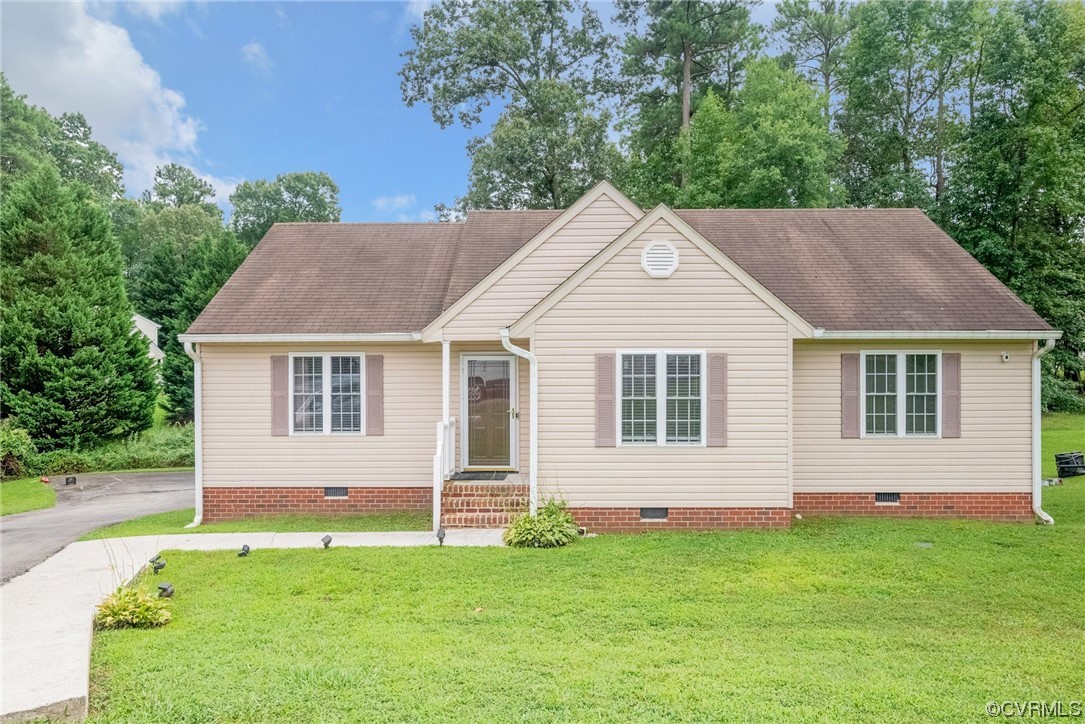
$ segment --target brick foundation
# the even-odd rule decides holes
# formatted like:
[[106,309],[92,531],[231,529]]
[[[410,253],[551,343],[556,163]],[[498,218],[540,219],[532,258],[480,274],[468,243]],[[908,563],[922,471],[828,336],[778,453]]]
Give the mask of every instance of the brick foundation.
[[388,512],[430,512],[432,508],[432,489],[428,487],[347,487],[347,498],[325,498],[323,487],[205,487],[203,491],[204,521],[211,522],[280,514],[310,514],[334,516],[361,513]]
[[900,493],[900,504],[875,504],[874,493],[795,493],[794,495],[794,512],[804,515],[847,515],[905,517],[934,517],[1028,522],[1034,520],[1031,493]]
[[611,508],[580,507],[569,509],[579,524],[592,532],[640,532],[656,530],[708,530],[758,528],[788,528],[791,521],[791,511],[785,508],[669,508],[667,520],[640,520],[640,508]]

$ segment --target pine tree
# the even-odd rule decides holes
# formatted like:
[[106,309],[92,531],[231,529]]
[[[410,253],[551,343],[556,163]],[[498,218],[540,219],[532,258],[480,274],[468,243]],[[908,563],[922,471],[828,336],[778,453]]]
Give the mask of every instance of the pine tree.
[[0,216],[3,267],[0,276],[4,343],[0,352],[0,399],[5,417],[14,417],[18,425],[28,430],[40,448],[86,448],[151,426],[156,387],[144,337],[132,332],[132,308],[125,294],[120,253],[107,216],[83,184],[64,184],[55,168],[45,164],[14,183],[6,194]]

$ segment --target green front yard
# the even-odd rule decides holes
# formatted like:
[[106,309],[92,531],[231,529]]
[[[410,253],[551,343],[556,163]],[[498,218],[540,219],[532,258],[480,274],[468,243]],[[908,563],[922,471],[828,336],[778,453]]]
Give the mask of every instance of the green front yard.
[[84,536],[79,540],[86,540],[130,536],[205,533],[288,532],[336,531],[341,532],[402,531],[430,530],[431,518],[430,514],[403,513],[375,513],[335,517],[296,515],[272,516],[206,524],[190,529],[184,528],[194,519],[194,509],[190,509],[150,515],[98,529]]
[[[1085,477],[1045,491],[1045,507],[1057,520],[1056,526],[945,521],[845,519],[802,521],[787,532],[602,536],[556,550],[432,548],[257,551],[243,560],[231,552],[170,552],[167,578],[175,585],[174,620],[164,630],[97,633],[92,658],[92,721],[127,721],[590,720],[737,720],[936,721],[983,720],[986,701],[1081,700],[1085,690]],[[1052,444],[1075,449],[1076,428],[1066,422],[1067,439]]]
[[0,515],[9,515],[51,507],[55,506],[56,492],[48,485],[40,482],[39,478],[28,478],[24,479],[0,481]]

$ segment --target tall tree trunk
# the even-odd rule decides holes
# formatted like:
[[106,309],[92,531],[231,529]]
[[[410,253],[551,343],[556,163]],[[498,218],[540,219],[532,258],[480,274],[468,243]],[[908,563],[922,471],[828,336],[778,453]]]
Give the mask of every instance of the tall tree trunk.
[[[691,114],[691,76],[692,50],[688,41],[683,40],[683,51],[682,108],[681,128],[679,142],[683,144],[689,144],[689,133]],[[683,154],[683,162],[681,166],[680,187],[685,188],[689,182],[688,154]]]
[[945,184],[944,165],[944,106],[945,94],[943,90],[938,93],[935,153],[935,183],[934,196],[936,204],[941,200]]

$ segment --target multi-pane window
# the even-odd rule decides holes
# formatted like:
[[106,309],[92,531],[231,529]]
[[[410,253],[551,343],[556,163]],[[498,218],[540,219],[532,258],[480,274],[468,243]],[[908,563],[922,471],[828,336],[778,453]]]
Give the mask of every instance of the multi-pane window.
[[907,354],[906,359],[906,434],[932,435],[937,434],[937,354]]
[[325,355],[292,356],[292,387],[293,433],[362,433],[362,357],[358,355]]
[[657,402],[656,395],[657,371],[655,354],[622,354],[622,394],[621,398],[622,412],[622,443],[655,443],[657,439]]
[[939,434],[938,413],[939,379],[939,353],[878,352],[864,354],[864,404],[865,434],[871,436],[935,436]]
[[880,434],[895,435],[897,431],[897,395],[896,374],[897,354],[868,354],[866,358],[865,381],[866,413],[866,434]]
[[699,443],[701,439],[701,356],[697,354],[668,354],[666,358],[667,364],[666,443]]
[[620,354],[620,420],[622,444],[700,444],[703,440],[703,353],[634,352]]
[[323,432],[323,358],[318,356],[310,357],[293,357],[293,432]]

